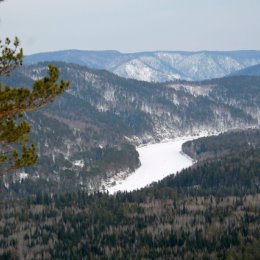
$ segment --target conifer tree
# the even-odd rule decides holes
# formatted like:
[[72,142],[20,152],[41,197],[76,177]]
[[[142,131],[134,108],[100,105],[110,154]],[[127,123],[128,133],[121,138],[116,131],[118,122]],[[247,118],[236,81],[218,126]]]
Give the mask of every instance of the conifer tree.
[[37,160],[37,155],[35,145],[29,143],[28,133],[30,132],[30,124],[22,119],[24,113],[37,110],[52,102],[69,87],[69,82],[63,81],[58,82],[59,74],[59,69],[49,64],[49,75],[39,80],[35,81],[31,90],[26,87],[13,87],[1,85],[1,77],[10,75],[16,67],[22,65],[23,52],[19,45],[19,41],[17,37],[13,42],[8,38],[3,41],[0,39],[0,174],[35,164]]

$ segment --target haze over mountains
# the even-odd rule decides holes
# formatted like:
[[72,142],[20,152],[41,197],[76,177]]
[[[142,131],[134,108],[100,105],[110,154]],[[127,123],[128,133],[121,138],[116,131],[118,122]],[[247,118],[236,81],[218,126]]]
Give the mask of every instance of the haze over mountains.
[[230,52],[212,51],[189,52],[181,51],[163,51],[132,53],[121,53],[117,51],[90,51],[69,50],[35,54],[26,57],[24,63],[27,64],[35,64],[39,62],[50,61],[62,61],[86,66],[90,68],[100,69],[104,69],[123,77],[152,82],[159,82],[170,81],[180,79],[195,81],[223,77],[240,70],[260,63],[260,51],[228,51]]

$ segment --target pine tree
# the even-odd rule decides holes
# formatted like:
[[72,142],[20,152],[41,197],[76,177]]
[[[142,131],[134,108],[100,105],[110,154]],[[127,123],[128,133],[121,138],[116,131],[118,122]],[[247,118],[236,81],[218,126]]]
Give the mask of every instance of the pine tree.
[[59,74],[59,69],[49,64],[49,75],[39,80],[35,81],[31,90],[25,87],[18,88],[7,86],[3,86],[1,83],[1,77],[10,75],[16,67],[22,65],[23,51],[19,46],[19,41],[17,37],[13,42],[8,38],[3,41],[0,40],[0,173],[4,173],[24,167],[34,165],[38,158],[34,144],[29,144],[28,134],[30,131],[30,124],[22,119],[24,113],[37,110],[52,102],[69,87],[69,82],[63,81],[58,82]]

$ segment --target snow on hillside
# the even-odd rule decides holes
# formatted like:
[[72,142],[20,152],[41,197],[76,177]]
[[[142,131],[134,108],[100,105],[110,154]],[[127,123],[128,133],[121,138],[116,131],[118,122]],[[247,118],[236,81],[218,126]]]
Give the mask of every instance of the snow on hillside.
[[25,64],[31,64],[44,61],[62,61],[74,63],[87,66],[91,68],[105,69],[118,75],[124,77],[153,82],[163,82],[177,79],[194,80],[202,80],[226,76],[234,72],[260,63],[260,51],[207,52],[209,51],[191,52],[161,51],[136,53],[125,53],[106,51],[95,52],[93,51],[70,51],[68,56],[68,51],[60,52],[37,54],[25,57]]
[[113,72],[118,75],[126,78],[130,78],[144,81],[153,82],[161,81],[157,79],[163,79],[163,81],[167,81],[179,79],[181,78],[180,75],[160,71],[153,67],[143,62],[143,61],[139,59],[135,59],[130,61],[123,64],[112,71]]

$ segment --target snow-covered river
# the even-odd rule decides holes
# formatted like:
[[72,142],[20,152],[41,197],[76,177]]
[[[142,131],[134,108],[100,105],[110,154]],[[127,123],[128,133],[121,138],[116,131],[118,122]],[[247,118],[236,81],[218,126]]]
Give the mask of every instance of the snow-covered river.
[[140,155],[141,167],[137,169],[134,173],[127,177],[126,179],[118,181],[115,186],[108,188],[109,193],[113,193],[119,191],[130,191],[144,187],[154,182],[162,179],[168,175],[175,173],[193,164],[193,160],[186,155],[181,152],[181,148],[183,143],[189,140],[196,139],[195,137],[186,137],[184,138],[179,138],[173,141],[166,142],[154,144],[149,145],[141,147],[137,149]]

